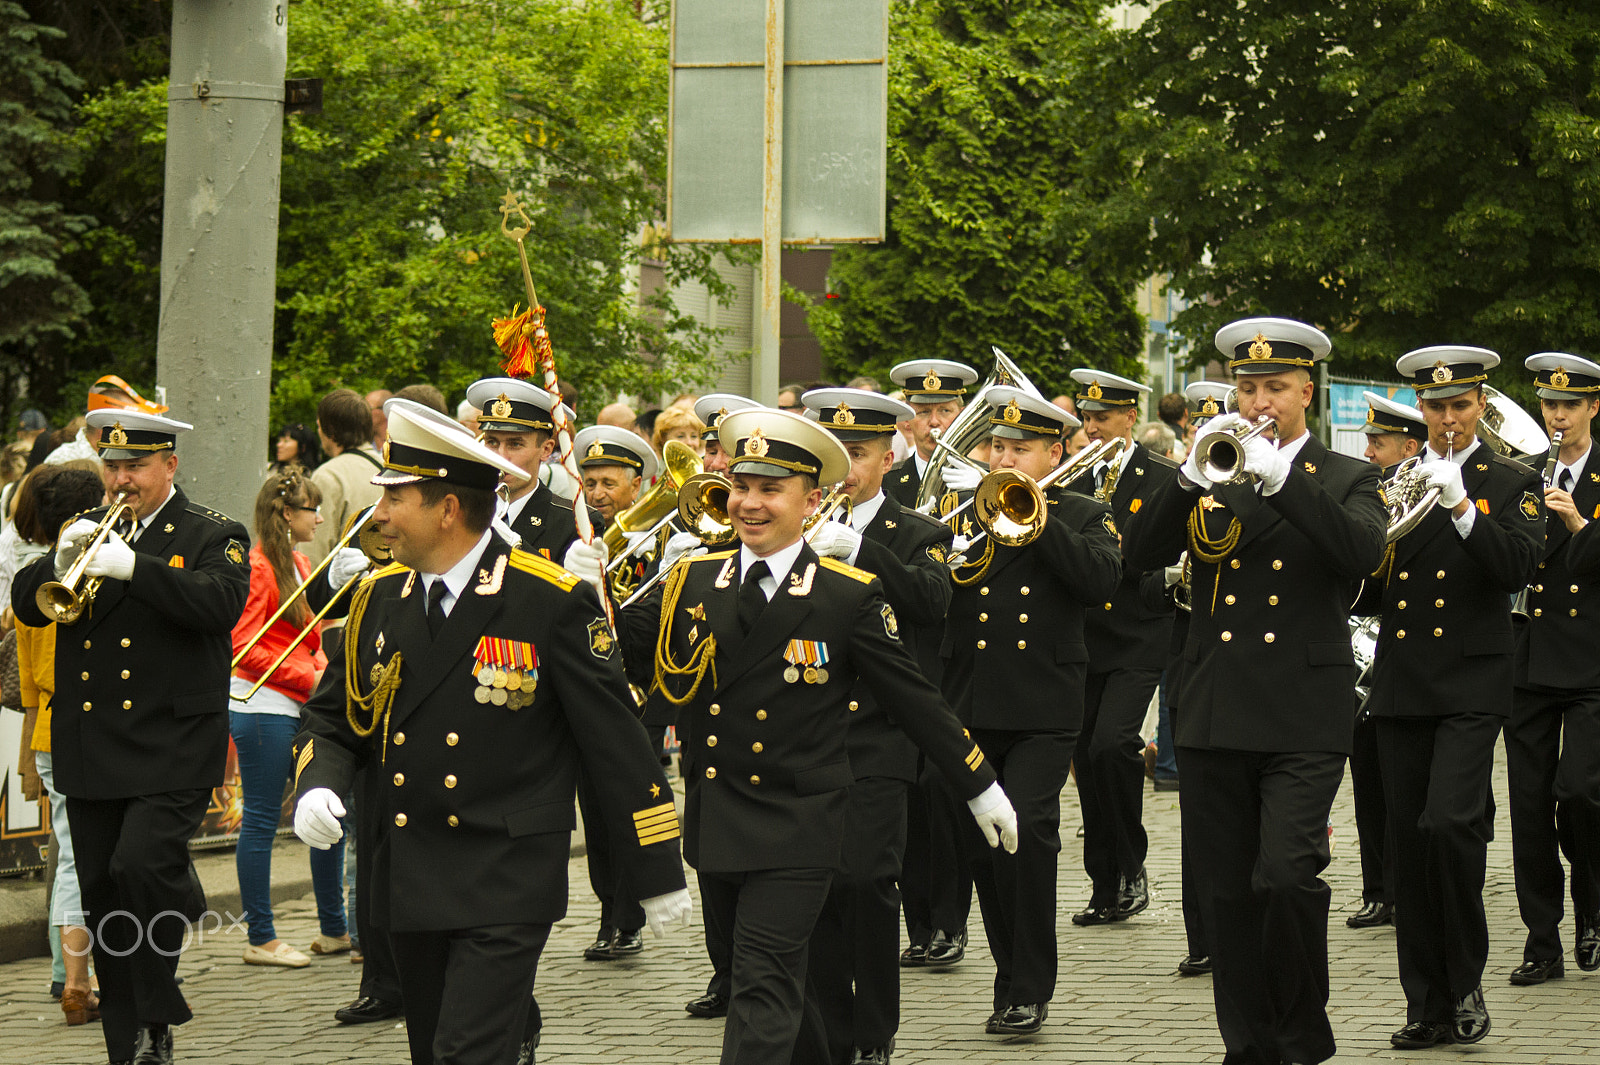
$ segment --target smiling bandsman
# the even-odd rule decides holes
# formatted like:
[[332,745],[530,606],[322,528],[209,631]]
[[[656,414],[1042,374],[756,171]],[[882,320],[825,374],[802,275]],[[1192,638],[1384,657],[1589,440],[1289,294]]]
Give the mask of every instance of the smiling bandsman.
[[1544,540],[1545,504],[1537,473],[1480,442],[1475,432],[1486,407],[1483,384],[1500,357],[1486,348],[1434,345],[1399,357],[1396,369],[1414,386],[1429,433],[1419,474],[1440,491],[1436,505],[1414,529],[1395,542],[1380,569],[1382,616],[1367,710],[1376,720],[1394,871],[1396,940],[1400,980],[1407,999],[1407,1023],[1390,1038],[1400,1049],[1477,1042],[1491,1029],[1480,984],[1489,946],[1483,895],[1487,853],[1486,812],[1496,741],[1512,705],[1513,651],[1510,597],[1532,581]]
[[374,916],[389,933],[398,966],[412,1062],[505,1063],[518,1058],[537,964],[552,923],[565,915],[575,781],[580,765],[591,776],[610,824],[629,840],[628,868],[652,926],[688,921],[689,903],[679,858],[679,829],[671,792],[634,714],[616,643],[591,587],[547,559],[506,544],[491,528],[500,477],[519,482],[526,473],[445,419],[433,418],[402,400],[390,400],[385,468],[373,480],[385,490],[375,515],[395,562],[362,582],[354,596],[344,636],[310,702],[296,747],[296,833],[311,846],[327,847],[341,837],[342,796],[359,768],[380,775],[383,836],[375,841]]
[[848,753],[852,693],[859,679],[966,800],[991,843],[1015,848],[1015,816],[983,752],[970,740],[901,640],[899,619],[873,574],[817,553],[803,539],[804,523],[822,501],[822,485],[845,481],[851,465],[844,446],[819,423],[779,410],[750,409],[729,414],[718,426],[730,456],[728,513],[741,543],[738,549],[685,558],[652,593],[622,613],[626,656],[634,683],[660,689],[680,710],[686,802],[685,857],[698,870],[707,926],[732,929],[732,970],[722,1060],[757,1065],[789,1065],[798,1039],[818,1047],[826,1034],[801,1024],[820,1020],[817,1010],[803,1008],[808,941],[838,869],[854,777]]
[[1562,976],[1563,851],[1571,864],[1577,965],[1586,972],[1600,968],[1600,739],[1600,613],[1600,461],[1593,455],[1591,425],[1600,408],[1600,364],[1570,354],[1547,352],[1528,357],[1547,433],[1560,436],[1559,450],[1551,452],[1543,495],[1547,509],[1546,536],[1523,623],[1516,625],[1515,682],[1512,713],[1505,730],[1516,890],[1521,916],[1528,929],[1522,964],[1510,975],[1511,984],[1527,985]]

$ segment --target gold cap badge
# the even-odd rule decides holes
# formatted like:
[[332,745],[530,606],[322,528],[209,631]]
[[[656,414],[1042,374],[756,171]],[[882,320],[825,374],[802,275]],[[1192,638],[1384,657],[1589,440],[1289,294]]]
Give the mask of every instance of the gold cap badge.
[[492,416],[496,418],[506,418],[511,416],[512,412],[512,406],[507,395],[503,393],[498,396],[491,409]]
[[1564,389],[1570,384],[1570,377],[1564,369],[1559,367],[1550,374],[1550,385],[1555,388],[1560,389]]
[[1207,396],[1204,400],[1199,409],[1199,413],[1205,416],[1216,416],[1219,412],[1219,407],[1214,396]]
[[934,371],[930,369],[926,374],[922,383],[925,390],[931,391],[938,390],[941,385],[941,380],[938,374]]
[[1249,358],[1256,360],[1263,360],[1271,357],[1273,353],[1272,347],[1262,332],[1257,332],[1248,351]]
[[847,404],[842,402],[838,405],[832,420],[833,424],[838,425],[854,425],[856,422],[856,417]]
[[1021,415],[1021,409],[1013,398],[1003,410],[1002,415],[1003,420],[1010,424],[1015,424],[1020,421]]
[[1092,400],[1097,400],[1101,399],[1103,395],[1103,391],[1098,381],[1091,381],[1086,393],[1086,397]]
[[119,447],[127,444],[128,438],[126,433],[120,423],[120,421],[113,424],[108,437],[110,445],[114,447]]
[[1452,381],[1454,376],[1452,370],[1441,361],[1437,361],[1434,365],[1431,376],[1433,384],[1446,384]]
[[763,457],[767,455],[769,446],[762,429],[758,426],[752,432],[750,436],[743,443],[742,453],[747,456],[758,457]]
[[590,459],[594,458],[603,457],[605,453],[603,446],[599,441],[594,441],[588,448],[585,453],[585,457]]

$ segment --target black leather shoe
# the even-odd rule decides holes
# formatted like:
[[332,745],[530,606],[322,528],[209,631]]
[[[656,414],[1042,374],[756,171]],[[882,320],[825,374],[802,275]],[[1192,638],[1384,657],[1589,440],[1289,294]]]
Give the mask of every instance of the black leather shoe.
[[1114,923],[1124,918],[1115,904],[1101,907],[1090,906],[1072,916],[1071,920],[1074,925],[1081,926],[1093,926]]
[[616,929],[602,928],[599,932],[595,941],[583,951],[583,958],[587,961],[599,961],[610,960],[614,957],[613,948],[619,933]]
[[536,1050],[540,1042],[540,1034],[536,1033],[532,1037],[523,1041],[520,1045],[516,1065],[536,1065]]
[[964,958],[967,934],[964,929],[950,936],[941,930],[936,930],[926,950],[925,965],[929,967],[941,967],[956,964]]
[[1148,880],[1146,872],[1142,869],[1132,881],[1124,881],[1119,891],[1116,910],[1119,919],[1126,919],[1141,912],[1148,907],[1150,900]]
[[1364,903],[1360,910],[1346,918],[1347,927],[1361,929],[1393,924],[1393,904],[1384,902],[1370,901]]
[[1212,961],[1209,955],[1195,955],[1191,954],[1186,956],[1177,964],[1177,970],[1179,974],[1187,976],[1206,975],[1212,973],[1213,967]]
[[1011,1035],[1026,1035],[1038,1033],[1048,1014],[1048,1005],[1044,1003],[1039,1004],[1011,1005],[1002,1010],[994,1021],[991,1030],[994,1034]]
[[893,1045],[892,1040],[889,1045],[870,1049],[855,1049],[851,1060],[851,1065],[890,1065],[892,1056]]
[[1528,986],[1542,984],[1548,980],[1565,976],[1563,960],[1558,958],[1528,961],[1520,965],[1510,974],[1509,981],[1513,986]]
[[928,944],[911,943],[900,955],[900,967],[921,967],[926,964],[928,948]]
[[1578,928],[1578,937],[1575,952],[1576,963],[1582,971],[1594,971],[1600,968],[1600,913],[1585,917],[1580,915],[1577,920]]
[[1450,1025],[1440,1022],[1413,1022],[1405,1026],[1391,1036],[1391,1046],[1402,1049],[1424,1049],[1453,1042]]
[[165,1024],[141,1025],[136,1032],[133,1065],[170,1065],[174,1062],[172,1038],[170,1027]]
[[996,1009],[989,1017],[985,1023],[985,1032],[988,1034],[997,1034],[998,1030],[997,1027],[1004,1011],[1003,1009]]
[[403,1015],[403,1007],[401,1003],[383,1000],[375,997],[362,996],[349,1005],[336,1011],[334,1016],[340,1023],[349,1024],[369,1023],[392,1019]]
[[639,954],[643,950],[644,943],[641,930],[625,931],[618,930],[612,942],[611,957],[616,958]]
[[1451,1027],[1451,1032],[1454,1042],[1460,1044],[1476,1043],[1485,1037],[1492,1028],[1481,986],[1456,1004],[1454,1021]]
[[725,1017],[728,1011],[728,999],[721,995],[709,992],[686,1003],[684,1007],[689,1014],[695,1017],[708,1019]]

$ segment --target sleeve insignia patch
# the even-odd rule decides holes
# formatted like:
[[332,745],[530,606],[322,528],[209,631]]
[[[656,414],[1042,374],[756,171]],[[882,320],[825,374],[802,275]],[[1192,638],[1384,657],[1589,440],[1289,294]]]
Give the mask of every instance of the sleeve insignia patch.
[[1114,536],[1120,536],[1115,525],[1113,518],[1110,514],[1105,514],[1102,519],[1102,523],[1107,532]]
[[891,606],[885,603],[880,612],[884,625],[885,633],[889,638],[899,640],[899,633],[898,622]]
[[926,552],[927,556],[933,561],[937,563],[945,563],[947,558],[944,546],[938,542],[927,547]]
[[615,644],[615,639],[605,620],[602,616],[593,620],[588,624],[589,645],[591,652],[595,658],[605,660],[610,658],[613,652]]
[[1537,497],[1531,492],[1524,492],[1519,508],[1528,520],[1537,520],[1539,516],[1539,507]]
[[1486,515],[1490,514],[1490,505],[1488,499],[1479,499],[1475,501],[1477,507],[1482,513]]
[[228,560],[236,565],[242,565],[245,561],[246,552],[240,541],[234,539],[229,541],[225,549],[225,556]]

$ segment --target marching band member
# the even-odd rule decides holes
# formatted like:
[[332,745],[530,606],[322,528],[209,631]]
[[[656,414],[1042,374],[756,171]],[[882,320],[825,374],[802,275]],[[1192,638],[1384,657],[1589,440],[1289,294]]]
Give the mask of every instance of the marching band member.
[[1600,514],[1600,461],[1592,465],[1591,421],[1600,409],[1600,364],[1553,351],[1528,357],[1547,431],[1560,442],[1552,445],[1550,479],[1542,491],[1548,514],[1545,543],[1531,589],[1526,621],[1517,625],[1512,712],[1505,729],[1510,791],[1513,863],[1520,914],[1528,930],[1522,964],[1510,975],[1511,984],[1528,985],[1563,975],[1561,936],[1563,874],[1559,857],[1564,852],[1570,864],[1578,967],[1586,972],[1600,968],[1600,785],[1600,661],[1594,653],[1600,615],[1600,533],[1590,526]]
[[[918,777],[918,749],[874,698],[871,688],[859,678],[850,695],[851,719],[846,749],[855,780],[850,787],[840,867],[810,940],[809,980],[825,1021],[828,1057],[816,1065],[843,1062],[888,1065],[899,1022],[899,881],[906,840],[908,790]],[[943,523],[904,507],[881,489],[893,461],[891,443],[898,423],[914,416],[908,404],[862,389],[831,388],[806,391],[801,400],[848,451],[851,466],[841,486],[853,503],[849,523],[826,522],[811,542],[814,551],[855,565],[877,577],[899,622],[901,639],[930,681],[937,680],[939,646],[952,587],[947,555],[953,532]]]
[[543,557],[507,544],[491,530],[499,479],[521,482],[527,472],[444,420],[427,419],[399,400],[386,403],[389,432],[377,519],[396,562],[362,581],[351,604],[345,634],[311,702],[297,748],[295,833],[312,846],[327,847],[341,837],[342,796],[362,765],[383,776],[377,797],[387,831],[375,841],[380,926],[388,928],[399,970],[412,1061],[420,1065],[502,1065],[522,1053],[537,964],[552,924],[566,913],[568,856],[576,773],[585,767],[611,820],[631,826],[628,866],[653,928],[687,921],[690,905],[678,853],[679,827],[668,783],[635,718],[614,637],[592,592],[577,578]]
[[700,397],[694,405],[693,413],[705,425],[699,437],[703,446],[702,468],[704,472],[727,473],[727,454],[721,446],[717,431],[718,421],[730,412],[761,406],[753,400],[736,394],[713,393]]
[[904,506],[914,506],[929,463],[936,460],[934,443],[937,433],[946,430],[961,412],[968,387],[978,380],[977,371],[962,363],[939,359],[920,359],[900,363],[891,368],[890,376],[915,412],[911,422],[915,448],[912,454],[893,468],[885,481],[885,490]]
[[[1093,886],[1089,903],[1071,919],[1079,927],[1127,920],[1149,906],[1149,886],[1143,862],[1149,845],[1142,821],[1145,776],[1140,729],[1152,696],[1156,692],[1170,642],[1173,610],[1166,602],[1154,610],[1141,599],[1141,583],[1163,586],[1162,569],[1147,573],[1124,564],[1119,584],[1100,610],[1090,610],[1084,624],[1089,662],[1084,701],[1084,717],[1073,760],[1084,826],[1084,866]],[[1080,368],[1070,374],[1081,386],[1075,401],[1090,443],[1122,438],[1124,449],[1069,484],[1068,488],[1107,502],[1119,527],[1124,527],[1156,485],[1169,481],[1178,465],[1133,441],[1139,399],[1150,387],[1100,370]]]
[[853,777],[847,752],[851,693],[859,676],[905,732],[949,775],[992,843],[1015,847],[1015,817],[985,757],[920,673],[899,637],[899,620],[874,575],[813,551],[802,537],[803,525],[822,499],[820,484],[841,482],[850,470],[845,448],[817,423],[783,411],[749,408],[721,419],[718,436],[730,455],[729,516],[741,543],[738,549],[687,557],[643,600],[622,612],[621,623],[630,672],[637,684],[658,687],[680,710],[687,792],[684,853],[699,873],[707,924],[719,926],[732,942],[732,984],[722,1051],[723,1065],[787,1065],[801,1038],[815,1060],[826,1056],[819,1017],[802,1008],[808,941],[839,865]]
[[[985,848],[972,847],[973,872],[987,937],[996,966],[991,1015],[985,1025],[989,1034],[1031,1034],[1039,1031],[1054,993],[1057,970],[1056,909],[1060,793],[1066,782],[1083,713],[1083,692],[1089,656],[1085,643],[1085,614],[1112,596],[1122,569],[1110,506],[1057,486],[1046,489],[1038,536],[1021,546],[1000,543],[991,535],[979,546],[960,536],[954,545],[967,552],[946,622],[944,687],[959,716],[989,757],[1018,810],[1021,840],[1015,855],[992,854]],[[1018,389],[996,386],[987,395],[996,409],[991,421],[991,463],[994,470],[1014,470],[1038,481],[1061,462],[1063,429],[1078,423],[1068,412]]]
[[1211,949],[1217,1021],[1230,1061],[1318,1063],[1332,1056],[1336,1046],[1326,1012],[1328,887],[1319,875],[1330,859],[1326,826],[1350,747],[1355,673],[1346,613],[1357,583],[1381,560],[1385,519],[1374,466],[1330,451],[1307,431],[1305,413],[1314,396],[1310,370],[1332,348],[1325,334],[1309,325],[1281,318],[1252,318],[1219,329],[1214,343],[1236,375],[1238,414],[1218,416],[1205,428],[1240,435],[1269,418],[1265,432],[1239,444],[1243,477],[1213,481],[1207,441],[1200,435],[1178,474],[1153,493],[1123,533],[1128,564],[1146,569],[1176,563],[1187,545],[1191,572],[1191,608],[1184,675],[1176,699],[1183,824]]
[[1375,719],[1394,868],[1396,946],[1400,980],[1407,998],[1407,1023],[1390,1037],[1403,1050],[1481,1040],[1491,1028],[1480,984],[1489,944],[1482,896],[1490,820],[1487,811],[1495,743],[1512,703],[1513,653],[1509,597],[1532,580],[1544,532],[1544,506],[1537,473],[1479,443],[1474,430],[1486,404],[1481,384],[1500,357],[1480,347],[1438,346],[1411,351],[1396,361],[1400,374],[1413,381],[1429,435],[1421,470],[1428,483],[1440,490],[1436,505],[1415,529],[1396,541],[1381,568],[1382,622],[1375,655],[1368,709]]

